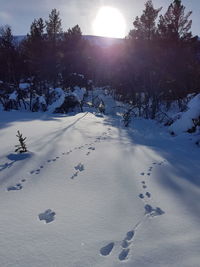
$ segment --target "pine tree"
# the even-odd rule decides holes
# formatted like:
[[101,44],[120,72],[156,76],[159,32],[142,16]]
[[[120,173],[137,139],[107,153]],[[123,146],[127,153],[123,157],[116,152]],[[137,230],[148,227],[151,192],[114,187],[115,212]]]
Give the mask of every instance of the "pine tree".
[[[160,85],[160,80],[162,76],[160,74],[161,70],[158,65],[159,57],[159,48],[157,40],[157,27],[156,20],[158,15],[162,8],[154,8],[153,4],[151,0],[150,0],[145,3],[145,8],[142,13],[141,17],[136,17],[135,21],[133,22],[134,28],[129,34],[127,42],[127,48],[126,52],[127,56],[127,66],[128,78],[127,87],[129,87],[129,94],[134,104],[137,98],[136,95],[140,94],[141,92],[144,93],[146,99],[145,104],[145,117],[153,117],[157,108],[156,103],[157,103],[158,93]],[[149,101],[152,96],[153,98],[152,104],[153,108],[150,108]],[[137,104],[140,106],[140,100]],[[139,111],[141,109],[139,106]]]
[[17,135],[19,142],[19,144],[14,146],[16,147],[15,152],[17,152],[22,153],[27,152],[26,142],[25,144],[26,136],[24,139],[21,133],[20,133],[18,129],[17,133],[16,137]]
[[0,79],[1,79],[7,82],[14,82],[15,80],[15,72],[14,74],[15,64],[16,54],[15,47],[13,41],[13,37],[11,28],[9,25],[5,25],[5,26],[0,27],[0,57],[1,65],[2,65],[0,69]]
[[59,34],[63,33],[62,32],[61,23],[60,14],[56,9],[52,9],[51,13],[49,15],[49,20],[47,21],[46,22],[47,37],[53,42],[55,43],[58,38],[59,38]]
[[23,43],[24,50],[26,57],[26,64],[27,62],[30,77],[34,76],[35,80],[39,81],[40,80],[41,80],[44,75],[44,70],[43,72],[44,68],[45,70],[44,63],[45,44],[46,46],[44,33],[45,25],[42,18],[37,19],[39,20],[34,20],[30,27],[30,32],[27,36],[27,37]]
[[49,19],[46,23],[47,38],[47,42],[46,61],[48,67],[46,68],[46,72],[48,76],[48,78],[52,83],[55,87],[58,80],[60,65],[60,55],[59,51],[62,34],[62,32],[60,14],[56,9],[52,9],[51,13],[49,15]]
[[159,19],[158,30],[158,32],[161,38],[166,39],[173,41],[184,40],[188,40],[190,39],[192,35],[190,31],[192,24],[192,20],[189,19],[193,11],[189,11],[189,12],[185,14],[185,6],[183,5],[181,0],[174,0],[170,5],[165,15],[161,15]]
[[153,5],[152,0],[148,0],[145,4],[145,8],[143,11],[143,13],[140,18],[138,16],[136,17],[134,23],[133,21],[134,28],[129,34],[129,38],[133,39],[146,40],[151,40],[155,37],[156,31],[156,20],[158,16],[158,15],[162,8],[155,9]]
[[[71,73],[83,73],[82,70],[82,65],[83,67],[82,61],[82,57],[84,49],[85,40],[83,40],[82,35],[81,29],[80,29],[79,25],[73,26],[75,27],[70,28],[65,32],[64,32],[62,44],[62,51],[63,55],[62,62],[63,77],[67,78]],[[67,82],[66,80],[65,83]],[[70,85],[69,83],[68,86]]]

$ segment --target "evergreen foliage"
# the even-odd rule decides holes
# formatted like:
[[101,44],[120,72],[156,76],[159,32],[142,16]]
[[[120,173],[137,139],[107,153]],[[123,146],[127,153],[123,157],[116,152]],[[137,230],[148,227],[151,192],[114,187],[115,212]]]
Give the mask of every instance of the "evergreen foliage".
[[[197,37],[193,36],[191,32],[192,21],[190,17],[193,12],[187,11],[181,0],[173,0],[166,12],[159,16],[162,7],[154,7],[153,1],[148,0],[141,15],[136,17],[133,22],[133,28],[128,35],[120,44],[116,44],[109,47],[102,47],[92,44],[83,38],[81,28],[77,25],[67,30],[62,30],[62,22],[58,11],[54,8],[45,22],[42,18],[35,19],[30,26],[30,31],[22,42],[15,43],[10,26],[2,26],[0,30],[0,83],[0,102],[6,110],[23,107],[32,111],[45,110],[51,102],[51,88],[61,87],[65,91],[73,89],[75,85],[91,90],[93,86],[87,81],[92,80],[94,85],[101,86],[107,85],[115,89],[115,97],[138,108],[138,114],[146,118],[154,118],[160,111],[160,105],[164,103],[169,108],[173,100],[177,101],[181,109],[183,107],[182,100],[187,94],[199,92],[200,76],[200,43]],[[19,88],[19,82],[28,82],[31,86],[24,91]],[[67,111],[69,105],[67,101],[63,110]],[[12,99],[15,93],[17,99]],[[29,103],[24,100],[29,98]]]
[[161,37],[161,38],[166,39],[173,41],[184,40],[189,40],[192,36],[191,32],[190,31],[192,24],[192,20],[188,18],[192,15],[192,11],[187,12],[187,14],[185,14],[185,5],[184,7],[181,1],[182,0],[175,0],[169,6],[167,11],[164,16],[162,14],[160,17],[158,27],[158,31]]
[[26,142],[25,144],[26,136],[24,139],[21,133],[20,133],[18,129],[16,137],[17,135],[19,143],[19,144],[14,146],[16,147],[15,152],[23,153],[27,152]]

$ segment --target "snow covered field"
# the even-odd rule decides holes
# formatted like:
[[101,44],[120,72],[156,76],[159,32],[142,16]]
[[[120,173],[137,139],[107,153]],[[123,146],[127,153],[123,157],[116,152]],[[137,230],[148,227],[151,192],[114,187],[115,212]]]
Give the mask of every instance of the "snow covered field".
[[[121,266],[134,267],[178,267],[200,267],[200,149],[185,135],[174,137],[170,136],[164,128],[152,121],[137,119],[133,121],[133,125],[128,129],[122,127],[118,118],[111,116],[100,117],[86,112],[72,116],[52,115],[41,113],[1,112],[0,133],[0,209],[1,213],[0,228],[0,267],[116,267]],[[14,147],[17,143],[16,133],[19,129],[27,138],[27,144],[29,152],[25,156],[14,153]]]

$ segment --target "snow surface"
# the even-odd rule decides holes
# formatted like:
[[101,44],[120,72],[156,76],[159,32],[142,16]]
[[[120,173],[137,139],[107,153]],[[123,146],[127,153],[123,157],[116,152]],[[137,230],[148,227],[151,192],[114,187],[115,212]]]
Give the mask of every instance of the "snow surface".
[[85,88],[81,88],[77,86],[75,86],[73,92],[69,91],[70,92],[64,92],[62,88],[56,88],[51,91],[54,92],[55,96],[55,100],[54,101],[48,108],[48,112],[51,113],[55,111],[55,109],[59,107],[64,103],[65,99],[66,96],[73,95],[77,100],[77,101],[81,102],[83,99],[86,92],[86,90]]
[[55,95],[55,100],[50,106],[49,104],[48,111],[51,113],[55,111],[55,109],[59,107],[64,103],[65,99],[65,92],[60,88],[56,88],[51,91],[55,90],[54,91]]
[[24,90],[25,90],[30,88],[30,83],[19,83],[19,89]]
[[77,86],[75,86],[74,89],[73,94],[80,103],[83,99],[86,92],[86,89],[85,88],[81,88]]
[[16,102],[18,95],[17,91],[15,91],[9,95],[9,100],[15,100]]
[[45,96],[39,96],[38,100],[39,98],[39,103],[45,105],[46,105],[46,101],[44,97]]
[[[54,115],[46,113],[2,112],[0,124],[0,152],[0,208],[1,212],[0,229],[0,266],[5,267],[56,267],[117,267],[121,266],[134,267],[154,267],[158,266],[167,267],[199,267],[200,229],[199,223],[200,219],[200,149],[187,137],[190,135],[172,137],[168,134],[166,129],[149,120],[135,119],[129,129],[125,129],[117,116],[109,115],[100,117],[88,112],[80,113],[74,116]],[[17,155],[14,151],[14,147],[17,143],[16,133],[18,129],[27,139],[28,153]]]
[[194,126],[193,119],[197,119],[200,115],[200,94],[198,94],[190,100],[187,106],[188,107],[187,111],[180,113],[178,113],[178,119],[173,123],[171,127],[169,127],[169,130],[174,132],[177,134],[181,134],[179,133],[185,132],[189,129],[190,129]]

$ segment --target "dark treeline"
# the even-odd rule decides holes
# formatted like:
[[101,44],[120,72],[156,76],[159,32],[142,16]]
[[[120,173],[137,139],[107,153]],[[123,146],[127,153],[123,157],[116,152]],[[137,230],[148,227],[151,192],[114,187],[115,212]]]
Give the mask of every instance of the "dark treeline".
[[[46,22],[41,18],[34,20],[25,39],[18,43],[14,41],[10,26],[2,26],[0,30],[0,78],[4,86],[0,85],[0,103],[5,103],[5,95],[12,92],[12,88],[17,87],[21,80],[31,82],[31,93],[45,96],[48,104],[49,87],[61,87],[65,90],[76,85],[82,86],[91,89],[88,80],[92,80],[95,85],[108,85],[115,90],[115,96],[119,99],[136,105],[143,116],[154,118],[159,109],[160,102],[164,102],[167,106],[174,100],[180,102],[187,94],[199,92],[200,76],[200,46],[198,38],[193,36],[191,32],[192,22],[190,18],[192,12],[187,12],[180,0],[174,0],[165,12],[161,15],[162,8],[155,8],[151,0],[146,2],[141,16],[136,17],[133,23],[133,28],[122,42],[107,48],[94,45],[82,37],[81,29],[78,25],[66,31],[62,31],[61,19],[57,10],[53,9]],[[84,75],[84,79],[71,74],[75,73]]]

